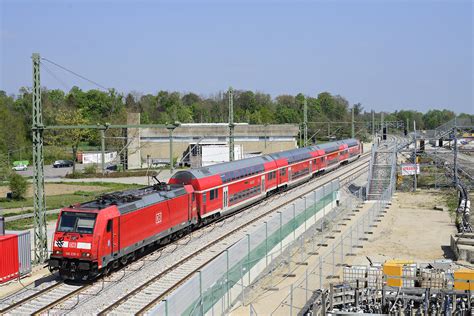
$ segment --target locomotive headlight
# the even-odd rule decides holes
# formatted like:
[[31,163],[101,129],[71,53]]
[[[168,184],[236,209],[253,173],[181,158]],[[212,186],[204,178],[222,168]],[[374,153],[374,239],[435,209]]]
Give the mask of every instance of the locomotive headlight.
[[92,255],[88,252],[83,252],[82,255],[84,257],[89,257]]
[[56,250],[52,252],[54,253],[52,254],[58,255],[62,255],[62,251],[60,250]]

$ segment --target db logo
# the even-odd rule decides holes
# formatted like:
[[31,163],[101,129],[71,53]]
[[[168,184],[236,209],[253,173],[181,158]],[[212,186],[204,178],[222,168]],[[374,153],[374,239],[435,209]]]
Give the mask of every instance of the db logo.
[[57,247],[62,248],[64,244],[64,239],[63,237],[59,237],[57,241],[56,242]]
[[77,242],[69,242],[69,247],[72,248],[76,248],[77,246]]
[[156,213],[155,220],[156,224],[160,224],[162,221],[162,213],[160,212],[158,213]]

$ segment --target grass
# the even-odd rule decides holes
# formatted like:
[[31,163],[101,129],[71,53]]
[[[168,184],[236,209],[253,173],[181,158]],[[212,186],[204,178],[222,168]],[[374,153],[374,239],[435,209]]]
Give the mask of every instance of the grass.
[[[90,182],[72,183],[58,182],[56,183],[80,186],[99,186],[104,187],[104,190],[92,192],[80,190],[76,191],[72,194],[57,195],[47,196],[46,198],[47,210],[56,209],[73,204],[85,202],[91,200],[96,196],[104,193],[134,188],[143,187],[143,185],[132,184],[114,183]],[[33,227],[34,218],[28,218],[5,223],[5,228],[8,230],[25,230]],[[33,206],[33,198],[28,198],[20,201],[12,201],[4,199],[0,199],[0,208],[8,209],[8,208],[31,207]],[[14,212],[9,212],[3,213],[3,217],[32,213],[31,209],[26,211]],[[59,215],[55,214],[50,214],[46,216],[46,221],[55,221]]]
[[445,200],[449,210],[450,216],[455,217],[458,205],[458,194],[456,190],[450,190],[446,192],[445,196]]
[[149,175],[151,176],[155,170],[153,168],[153,170],[146,171],[148,170],[127,171],[123,171],[111,172],[103,174],[101,172],[95,173],[79,173],[81,172],[71,173],[66,175],[66,178],[78,179],[83,178],[109,178],[132,177],[139,177]]
[[12,212],[8,212],[1,214],[3,217],[7,217],[19,215],[28,214],[32,212],[29,210],[24,210],[26,211]]
[[69,182],[52,182],[50,183],[58,184],[62,184],[80,186],[100,186],[106,188],[107,188],[108,192],[110,192],[110,190],[122,190],[134,188],[143,187],[144,185],[137,184],[133,184],[119,183],[107,182],[91,181],[89,182],[73,182],[75,183]]
[[[60,208],[74,204],[88,201],[94,199],[95,196],[105,193],[133,188],[142,187],[142,185],[133,184],[111,183],[94,182],[80,183],[59,183],[64,184],[78,186],[100,186],[105,188],[99,191],[88,191],[78,190],[71,194],[55,195],[46,196],[46,208],[47,210]],[[5,198],[0,198],[0,208],[5,209],[20,208],[24,207],[33,208],[33,197],[29,197],[22,200],[9,200]],[[32,211],[15,212],[10,212],[14,215],[31,212]]]
[[[23,219],[10,222],[6,222],[5,225],[6,230],[24,230],[28,229],[33,228],[33,224],[34,218],[26,218],[28,219]],[[50,215],[46,215],[46,220],[49,221],[57,220],[58,216],[58,214],[48,214]]]

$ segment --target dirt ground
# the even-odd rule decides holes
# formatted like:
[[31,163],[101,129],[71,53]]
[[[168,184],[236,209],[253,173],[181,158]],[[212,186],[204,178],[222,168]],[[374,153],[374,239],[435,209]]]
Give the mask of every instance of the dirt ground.
[[[418,263],[428,263],[436,259],[451,258],[451,253],[449,249],[450,235],[456,232],[454,222],[451,218],[444,200],[444,194],[440,191],[420,191],[416,193],[396,193],[387,212],[375,228],[371,230],[374,234],[367,234],[368,240],[362,242],[363,249],[354,250],[355,256],[345,256],[344,263],[352,265],[369,265],[368,257],[374,262],[382,263],[389,259],[402,259],[411,260]],[[257,287],[253,293],[252,306],[258,314],[266,315],[273,311],[273,315],[289,315],[289,304],[288,291],[290,284],[304,278],[305,268],[318,264],[318,256],[310,256],[307,261],[309,266],[302,266],[293,271],[295,275],[294,279],[287,278],[280,281],[275,287],[277,291],[266,291],[264,287]],[[292,303],[294,315],[304,305],[305,299],[301,286],[296,286]],[[238,307],[230,313],[233,315],[250,315],[249,305]],[[319,287],[318,277],[309,275],[309,288],[314,289]],[[331,243],[337,243],[340,234],[335,232],[334,239],[328,241],[328,247],[320,251],[324,254],[331,250]],[[353,222],[372,206],[367,202],[351,220]],[[332,270],[330,256],[329,261],[324,267],[324,275],[330,274]],[[336,268],[335,273],[342,278],[342,268]],[[435,206],[445,207],[446,211],[433,210]],[[276,273],[271,278],[279,278],[280,274]],[[335,253],[339,254],[340,248],[336,248]],[[324,282],[333,282],[326,278]],[[278,302],[283,302],[278,308]]]
[[[415,193],[398,192],[394,198],[390,207],[382,220],[373,231],[373,235],[369,235],[369,239],[351,263],[364,265],[368,264],[367,256],[374,262],[383,262],[388,259],[408,259],[419,263],[424,262],[429,262],[435,259],[451,258],[452,254],[449,249],[450,235],[456,232],[454,221],[450,216],[441,191],[420,191]],[[434,210],[435,206],[443,206],[447,211]]]
[[[45,192],[47,196],[52,195],[72,194],[77,191],[81,191],[94,192],[104,190],[104,187],[100,186],[88,186],[69,184],[45,183]],[[5,197],[10,190],[8,186],[0,186],[0,196]],[[27,191],[26,197],[33,197],[33,188],[31,184]]]

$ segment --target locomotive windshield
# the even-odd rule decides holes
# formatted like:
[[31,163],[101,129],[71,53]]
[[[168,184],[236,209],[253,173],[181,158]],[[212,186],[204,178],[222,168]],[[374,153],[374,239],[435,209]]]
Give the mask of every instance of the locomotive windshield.
[[62,212],[58,229],[58,231],[63,232],[74,232],[79,233],[92,234],[94,227],[97,214],[93,213],[69,212]]

